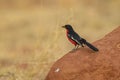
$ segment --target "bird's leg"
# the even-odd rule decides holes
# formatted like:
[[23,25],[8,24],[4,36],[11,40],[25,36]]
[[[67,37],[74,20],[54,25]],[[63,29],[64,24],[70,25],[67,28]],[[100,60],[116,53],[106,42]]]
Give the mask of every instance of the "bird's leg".
[[72,50],[72,51],[76,50],[76,45]]
[[80,45],[75,45],[75,46],[72,50],[72,51],[76,50],[79,46]]
[[84,47],[83,43],[79,44],[82,46],[80,47]]
[[77,49],[79,46],[80,45],[76,45],[75,48]]

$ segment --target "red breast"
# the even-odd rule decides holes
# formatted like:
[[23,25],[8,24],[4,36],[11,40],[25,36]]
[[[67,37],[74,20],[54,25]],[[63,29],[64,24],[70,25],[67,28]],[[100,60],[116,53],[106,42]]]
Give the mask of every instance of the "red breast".
[[68,32],[70,31],[66,30],[66,35],[69,41],[76,46],[77,44],[77,43],[68,37]]

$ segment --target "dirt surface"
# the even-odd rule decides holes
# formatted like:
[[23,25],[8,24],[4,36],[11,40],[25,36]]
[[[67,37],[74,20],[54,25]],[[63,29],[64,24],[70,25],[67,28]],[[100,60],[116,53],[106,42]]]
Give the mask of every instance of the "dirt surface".
[[120,80],[120,27],[119,27],[107,35],[103,38],[93,43],[91,43],[99,49],[99,52],[94,52],[90,49],[88,47],[82,48],[77,49],[76,51],[72,51],[68,53],[67,54],[57,61],[55,63],[52,67],[46,78],[46,80]]

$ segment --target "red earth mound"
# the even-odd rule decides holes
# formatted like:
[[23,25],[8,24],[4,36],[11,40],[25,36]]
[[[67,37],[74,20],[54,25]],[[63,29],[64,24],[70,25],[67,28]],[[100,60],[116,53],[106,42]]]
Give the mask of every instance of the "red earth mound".
[[99,50],[99,52],[94,52],[90,49],[88,47],[82,48],[77,49],[76,51],[72,51],[68,53],[67,54],[57,61],[55,63],[52,67],[45,80],[120,80],[120,27],[119,27],[107,35],[103,38],[93,43],[93,45],[97,47]]

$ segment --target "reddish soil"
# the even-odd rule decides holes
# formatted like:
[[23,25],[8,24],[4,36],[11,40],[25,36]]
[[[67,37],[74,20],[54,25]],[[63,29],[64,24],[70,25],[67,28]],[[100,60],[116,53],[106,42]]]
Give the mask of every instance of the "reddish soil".
[[120,80],[120,27],[119,27],[107,35],[103,38],[93,43],[91,43],[99,49],[99,52],[95,52],[88,48],[89,47],[81,48],[77,49],[76,51],[72,51],[68,53],[60,59],[57,61],[55,63],[52,67],[45,80]]

